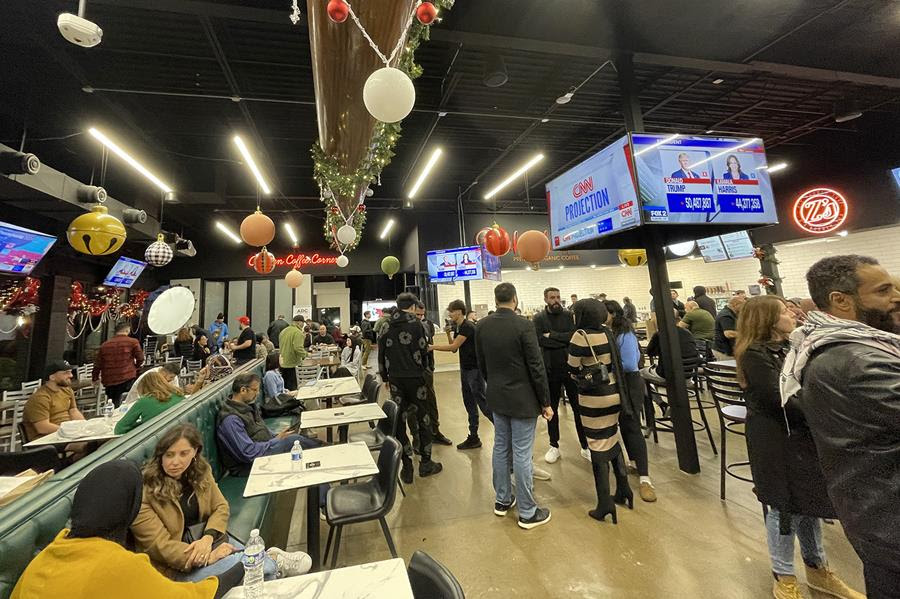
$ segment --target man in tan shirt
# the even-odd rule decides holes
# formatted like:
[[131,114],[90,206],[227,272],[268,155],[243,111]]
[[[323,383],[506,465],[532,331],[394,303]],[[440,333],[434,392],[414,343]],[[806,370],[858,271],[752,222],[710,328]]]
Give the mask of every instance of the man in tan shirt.
[[72,372],[72,366],[64,360],[57,360],[49,363],[45,369],[44,374],[46,382],[38,389],[32,395],[27,401],[23,413],[23,422],[27,438],[27,442],[57,431],[61,423],[72,420],[85,420],[83,416],[76,406],[75,396],[71,386]]

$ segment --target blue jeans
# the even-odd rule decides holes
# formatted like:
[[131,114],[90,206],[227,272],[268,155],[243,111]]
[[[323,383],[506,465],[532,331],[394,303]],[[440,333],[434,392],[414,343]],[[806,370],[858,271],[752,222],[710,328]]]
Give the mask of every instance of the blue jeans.
[[476,437],[478,433],[479,419],[478,410],[480,409],[487,419],[492,421],[493,417],[491,412],[487,405],[486,396],[486,383],[478,368],[470,369],[461,369],[460,374],[463,400],[468,416],[469,430],[469,434]]
[[[243,545],[238,541],[229,535],[227,542],[233,545],[238,551],[212,564],[194,570],[186,573],[180,573],[175,576],[175,580],[179,582],[198,582],[203,580],[208,577],[221,575],[241,561],[243,554]],[[275,562],[266,555],[264,562],[264,580],[273,580],[277,578],[277,567]]]
[[794,576],[794,538],[799,539],[802,557],[806,565],[818,568],[827,563],[822,537],[821,520],[815,517],[802,515],[792,515],[791,522],[791,535],[780,535],[779,518],[779,511],[770,507],[766,516],[767,540],[773,572],[777,575]]
[[494,446],[492,459],[493,481],[497,502],[506,505],[511,504],[512,498],[511,479],[509,465],[511,460],[516,483],[517,510],[520,517],[525,519],[533,517],[537,508],[533,493],[533,471],[532,456],[535,436],[536,418],[513,418],[495,413],[493,417],[495,432]]

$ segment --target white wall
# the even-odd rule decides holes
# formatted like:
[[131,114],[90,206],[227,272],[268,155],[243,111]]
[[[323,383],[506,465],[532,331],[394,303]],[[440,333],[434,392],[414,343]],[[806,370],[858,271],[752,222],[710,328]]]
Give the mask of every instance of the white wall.
[[[543,289],[551,286],[559,288],[566,303],[573,292],[581,298],[601,292],[618,301],[626,296],[630,297],[640,312],[649,310],[649,275],[646,267],[629,268],[619,267],[592,268],[584,267],[568,267],[561,270],[555,268],[536,271],[508,270],[503,271],[503,280],[516,286],[522,311],[537,309],[543,305],[542,296]],[[850,234],[846,237],[828,237],[826,241],[811,243],[805,241],[783,243],[776,246],[785,297],[809,297],[804,274],[813,263],[827,255],[860,254],[875,257],[891,273],[900,274],[900,253],[896,248],[900,227],[894,226]],[[700,260],[681,259],[668,262],[669,280],[683,282],[682,299],[692,294],[691,289],[696,285],[747,290],[748,286],[758,284],[760,263],[753,258],[708,264]],[[485,303],[494,308],[493,289],[496,283],[489,281],[474,281],[470,283],[472,304]],[[453,299],[464,299],[463,283],[438,285],[439,308],[444,309]]]

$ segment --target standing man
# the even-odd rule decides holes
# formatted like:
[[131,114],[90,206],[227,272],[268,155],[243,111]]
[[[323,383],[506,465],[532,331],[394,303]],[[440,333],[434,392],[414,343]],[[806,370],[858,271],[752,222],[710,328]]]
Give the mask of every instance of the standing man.
[[305,344],[304,317],[298,314],[293,317],[292,324],[283,330],[279,337],[279,347],[280,369],[286,388],[290,390],[296,390],[298,386],[295,368],[300,365],[307,355]]
[[467,312],[465,303],[458,299],[451,302],[448,307],[449,315],[456,328],[456,334],[452,343],[444,345],[433,345],[430,349],[437,351],[458,352],[459,358],[462,393],[465,408],[468,414],[469,434],[466,440],[456,446],[458,450],[463,450],[480,448],[482,444],[478,435],[479,421],[478,409],[482,412],[488,420],[492,420],[492,413],[488,406],[486,396],[486,384],[478,365],[475,346],[476,326],[466,318]]
[[733,359],[735,342],[737,337],[737,321],[738,315],[746,299],[741,296],[733,296],[727,306],[720,311],[716,317],[713,352],[717,360],[728,360]]
[[375,336],[370,311],[364,311],[363,318],[360,327],[363,345],[363,352],[361,362],[363,369],[368,369],[368,362],[372,346],[375,341]]
[[120,404],[121,396],[128,392],[137,377],[137,371],[144,363],[144,354],[139,342],[130,336],[131,328],[130,323],[124,322],[116,326],[114,336],[101,345],[95,359],[92,377],[93,381],[101,380],[106,392],[107,397],[113,401],[117,408]]
[[238,320],[240,332],[238,339],[230,344],[235,361],[239,364],[256,358],[256,354],[255,345],[256,339],[254,331],[250,327],[250,318],[246,316],[241,316]]
[[[431,420],[433,436],[433,442],[443,445],[451,446],[452,442],[444,435],[439,431],[439,415],[434,387],[434,380],[435,362],[433,352],[428,351],[428,361],[425,373],[425,377],[428,391],[427,402],[428,412]],[[418,319],[422,324],[425,332],[426,340],[429,346],[433,345],[433,340],[435,333],[435,325],[425,318],[426,313],[425,304],[420,301],[416,305],[415,313]]]
[[280,347],[280,333],[289,326],[289,325],[285,319],[284,315],[278,315],[277,319],[271,323],[267,330],[267,335],[276,349]]
[[672,289],[670,293],[673,304],[677,312],[679,319],[684,317],[686,312],[685,304],[678,299],[679,295],[676,290]]
[[229,333],[227,324],[225,322],[225,314],[220,312],[214,321],[214,322],[209,325],[210,341],[214,341],[214,343],[220,352],[224,347],[224,345]]
[[[809,311],[806,323],[791,335],[791,345],[781,377],[781,395],[783,404],[796,396],[812,433],[827,485],[827,489],[846,535],[863,562],[867,596],[871,599],[900,598],[900,510],[896,509],[900,491],[900,335],[896,335],[895,320],[900,313],[900,291],[892,283],[890,275],[875,259],[856,255],[827,256],[809,268],[807,280],[812,299],[822,311]],[[828,570],[816,578],[816,588],[829,591],[832,587]]]
[[578,300],[578,298],[577,294],[571,294],[570,297],[570,305],[574,305]]
[[624,315],[627,320],[633,324],[637,323],[638,320],[637,315],[637,311],[635,306],[629,297],[623,297],[623,309]]
[[553,417],[548,422],[548,430],[550,447],[545,455],[545,462],[553,464],[560,458],[559,443],[560,436],[558,411],[561,392],[564,386],[575,418],[575,426],[581,448],[581,456],[590,461],[590,452],[587,448],[587,441],[581,423],[577,386],[569,374],[568,361],[568,348],[575,329],[572,313],[562,306],[560,292],[556,287],[550,287],[544,290],[545,309],[533,316],[533,322],[538,343],[541,348],[549,386],[550,405],[553,410]]
[[[495,437],[492,461],[493,483],[496,495],[494,514],[504,516],[514,505],[518,505],[518,525],[525,530],[550,522],[550,510],[538,507],[533,494],[532,456],[535,436],[536,418],[541,415],[548,421],[553,417],[545,369],[532,324],[514,314],[518,304],[515,287],[509,283],[501,283],[494,288],[497,311],[479,323],[475,342],[478,366],[487,383],[487,400],[494,417]],[[512,495],[509,465],[511,461],[516,481],[516,496]]]
[[427,343],[423,326],[415,316],[415,307],[419,299],[412,293],[402,293],[397,298],[397,309],[392,315],[386,330],[379,339],[378,353],[379,371],[383,380],[390,390],[392,399],[400,406],[401,422],[397,437],[403,447],[401,480],[409,485],[413,480],[413,448],[406,431],[406,420],[415,419],[418,432],[418,441],[421,458],[419,468],[419,477],[427,477],[441,472],[442,464],[431,460],[432,444],[432,426],[427,407],[427,386],[425,377],[428,361]]
[[693,288],[694,300],[698,304],[700,308],[706,310],[714,319],[717,315],[716,302],[711,298],[707,294],[706,288],[703,286],[696,286]]

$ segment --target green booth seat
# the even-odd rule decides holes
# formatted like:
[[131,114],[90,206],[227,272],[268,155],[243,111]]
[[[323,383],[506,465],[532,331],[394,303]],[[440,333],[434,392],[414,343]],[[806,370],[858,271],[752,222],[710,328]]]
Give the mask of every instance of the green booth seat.
[[252,528],[260,528],[267,540],[275,525],[275,512],[270,507],[270,495],[244,498],[243,493],[247,481],[245,477],[224,476],[215,436],[216,418],[220,404],[230,395],[231,382],[236,373],[251,372],[263,375],[263,360],[254,360],[238,368],[235,374],[213,383],[171,409],[129,433],[107,443],[85,458],[51,477],[47,482],[8,505],[0,509],[0,599],[7,599],[21,574],[31,559],[53,540],[60,530],[67,526],[72,499],[79,483],[85,475],[100,464],[114,459],[130,459],[141,465],[151,457],[157,442],[171,426],[182,423],[193,423],[201,433],[204,445],[203,453],[209,461],[222,492],[230,504],[229,534],[245,543]]

